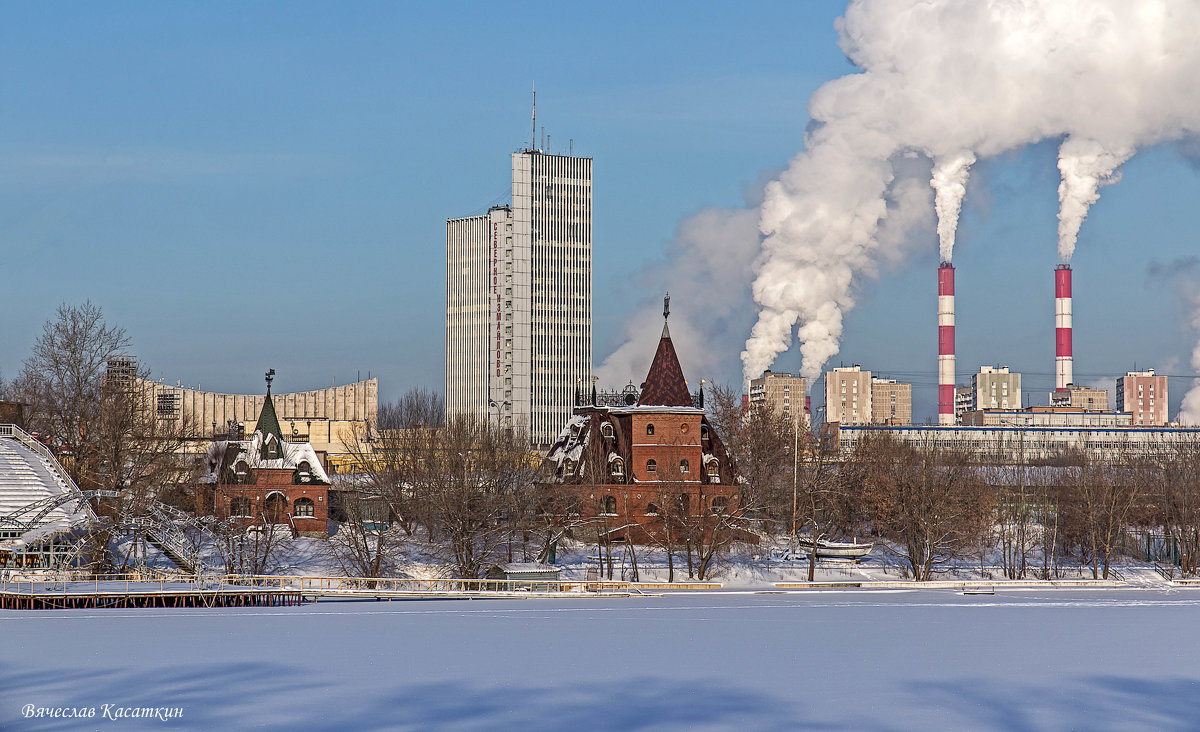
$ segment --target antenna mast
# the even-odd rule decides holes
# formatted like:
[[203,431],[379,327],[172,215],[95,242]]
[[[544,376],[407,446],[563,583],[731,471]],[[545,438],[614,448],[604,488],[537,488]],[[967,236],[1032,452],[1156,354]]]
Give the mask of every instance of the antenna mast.
[[533,89],[532,123],[531,136],[531,142],[530,149],[532,150],[536,148],[537,141],[536,108],[536,84],[534,84]]

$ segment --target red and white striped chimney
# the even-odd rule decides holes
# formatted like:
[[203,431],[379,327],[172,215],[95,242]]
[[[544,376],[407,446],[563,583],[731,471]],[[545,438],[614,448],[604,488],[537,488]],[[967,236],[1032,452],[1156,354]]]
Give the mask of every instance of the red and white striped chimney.
[[1055,271],[1055,337],[1056,343],[1055,386],[1056,390],[1063,390],[1073,382],[1072,317],[1072,270],[1069,264],[1059,264]]
[[953,266],[948,262],[943,262],[938,270],[938,425],[955,425],[955,316],[954,293],[955,272]]

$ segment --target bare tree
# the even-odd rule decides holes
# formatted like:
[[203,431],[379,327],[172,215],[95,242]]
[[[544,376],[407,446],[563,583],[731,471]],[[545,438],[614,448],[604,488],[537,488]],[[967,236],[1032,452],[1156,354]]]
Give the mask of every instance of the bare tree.
[[263,575],[279,569],[281,558],[293,544],[293,537],[289,526],[270,523],[274,517],[259,515],[258,520],[235,517],[212,525],[211,530],[216,540],[216,550],[227,574]]
[[[832,452],[814,443],[797,462],[793,499],[801,517],[809,528],[811,542],[809,548],[808,581],[814,582],[818,545],[821,540],[833,537],[847,522],[842,489],[843,485],[832,462]],[[793,536],[795,531],[793,520]]]
[[[448,419],[444,427],[429,434],[419,458],[418,492],[427,509],[430,533],[443,543],[447,558],[460,578],[479,578],[488,564],[502,557],[508,535],[506,510],[515,504],[509,499],[514,491],[530,491],[536,463],[529,451],[527,437],[519,431],[496,428],[469,415],[459,414]],[[516,505],[528,505],[529,501],[521,501]]]
[[1120,450],[1104,460],[1081,459],[1081,466],[1070,472],[1073,478],[1068,484],[1062,509],[1065,537],[1079,549],[1084,560],[1090,564],[1093,578],[1108,578],[1113,554],[1117,552],[1124,531],[1137,518],[1136,513],[1152,479],[1152,470],[1148,462],[1131,455],[1127,450]]
[[80,305],[60,304],[55,317],[46,322],[18,376],[14,391],[30,406],[29,425],[66,458],[65,467],[74,481],[80,484],[98,472],[96,463],[101,461],[99,443],[104,434],[103,415],[106,398],[104,376],[109,357],[126,351],[132,343],[123,329],[106,323],[101,308],[88,301]]
[[185,440],[194,436],[194,427],[159,418],[149,386],[143,381],[149,372],[143,366],[134,372],[105,377],[109,358],[126,352],[132,344],[123,329],[106,323],[100,307],[88,302],[78,306],[60,304],[55,318],[46,322],[11,391],[30,406],[28,425],[59,453],[70,476],[80,487],[139,492],[170,488],[192,477],[181,450]]
[[339,567],[345,576],[374,578],[395,574],[404,544],[400,530],[390,525],[389,518],[391,511],[387,502],[381,497],[371,498],[357,497],[346,502],[344,507],[346,515],[335,533],[324,546],[327,553]]
[[860,463],[859,469],[846,472],[862,480],[862,484],[848,488],[859,491],[876,531],[895,543],[916,580],[929,580],[936,568],[978,543],[990,516],[991,497],[979,477],[977,469],[965,456],[931,445],[916,447],[904,444],[886,435],[871,435],[860,443],[852,460]]
[[774,411],[768,403],[743,408],[737,391],[723,384],[712,387],[709,405],[710,421],[721,436],[733,460],[738,474],[742,479],[739,503],[747,518],[759,519],[766,533],[773,533],[783,527],[791,528],[793,450],[797,444],[806,445],[810,436],[800,423]]
[[1169,446],[1160,457],[1159,467],[1161,478],[1159,491],[1155,494],[1158,523],[1162,528],[1167,539],[1172,543],[1171,550],[1176,551],[1181,571],[1187,575],[1196,575],[1200,553],[1200,446],[1193,442],[1180,440]]

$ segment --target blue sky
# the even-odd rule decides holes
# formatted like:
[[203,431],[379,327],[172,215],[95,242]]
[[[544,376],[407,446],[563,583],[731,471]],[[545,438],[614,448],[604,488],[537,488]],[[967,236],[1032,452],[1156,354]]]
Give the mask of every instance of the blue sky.
[[[780,168],[802,147],[808,96],[822,83],[854,71],[838,48],[833,24],[845,3],[651,4],[324,4],[280,3],[8,4],[0,7],[0,248],[5,284],[0,295],[0,372],[11,378],[58,303],[91,299],[132,336],[137,353],[159,378],[218,391],[259,391],[262,372],[274,366],[280,390],[303,390],[377,374],[385,399],[420,384],[440,389],[443,377],[444,219],[479,212],[508,198],[508,154],[529,140],[529,87],[537,81],[539,118],[557,149],[594,157],[594,349],[597,362],[619,343],[622,323],[638,302],[661,298],[661,289],[634,275],[658,264],[681,219],[708,206],[739,206],[764,172]],[[1169,146],[1143,151],[1126,165],[1122,182],[1104,189],[1082,231],[1076,256],[1076,381],[1108,379],[1135,365],[1185,375],[1195,336],[1173,279],[1148,276],[1151,263],[1167,264],[1195,253],[1191,212],[1200,190],[1197,172]],[[1025,373],[1025,389],[1044,402],[1053,372],[1052,295],[1058,179],[1054,145],[1039,145],[974,167],[957,245],[960,379],[982,363],[1006,363]],[[933,413],[936,239],[927,231],[927,251],[863,284],[837,360],[915,382],[918,417]],[[706,376],[732,383],[741,371],[737,351],[729,352],[726,372]],[[703,293],[675,293],[674,307],[702,307]],[[790,352],[775,363],[778,370],[796,370],[799,358]],[[1177,402],[1187,383],[1171,385]]]

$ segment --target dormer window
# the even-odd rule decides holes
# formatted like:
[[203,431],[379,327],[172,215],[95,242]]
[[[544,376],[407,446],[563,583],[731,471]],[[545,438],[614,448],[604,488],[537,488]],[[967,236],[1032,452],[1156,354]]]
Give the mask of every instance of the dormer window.
[[564,461],[564,472],[567,474],[573,474],[575,467],[575,461],[569,458]]
[[611,463],[611,474],[615,477],[623,477],[624,472],[623,469],[623,460],[620,458],[615,458]]
[[601,433],[603,437],[608,438],[612,438],[614,435],[614,429],[612,423],[608,422],[604,422],[601,426]]
[[297,483],[309,483],[312,479],[312,472],[310,463],[307,461],[301,461],[297,467],[296,474]]
[[577,438],[580,433],[581,425],[574,423],[570,425],[570,432],[572,438]]
[[234,467],[234,471],[235,483],[242,484],[250,483],[250,472],[248,464],[243,460],[239,460]]
[[716,483],[720,481],[719,464],[715,459],[708,462],[706,468],[707,475],[710,479],[711,482]]

